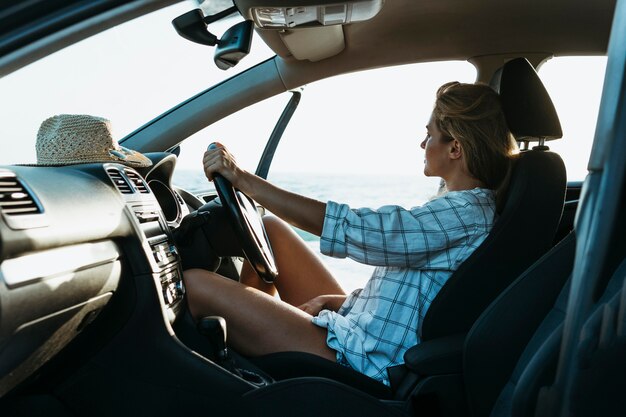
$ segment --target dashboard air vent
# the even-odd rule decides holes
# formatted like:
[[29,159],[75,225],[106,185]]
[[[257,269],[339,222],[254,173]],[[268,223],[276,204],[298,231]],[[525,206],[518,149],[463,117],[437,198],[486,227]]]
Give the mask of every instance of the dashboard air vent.
[[139,193],[150,193],[150,191],[147,185],[143,179],[136,171],[128,169],[126,169],[125,172],[130,181],[131,181],[136,189]]
[[0,210],[4,215],[13,216],[42,213],[41,207],[26,187],[17,178],[13,172],[7,171],[0,171]]
[[122,174],[120,170],[116,168],[107,168],[107,173],[117,188],[122,194],[133,194],[134,192],[130,184]]
[[180,205],[183,206],[186,204],[184,200],[181,195],[177,191],[173,190],[174,193]]

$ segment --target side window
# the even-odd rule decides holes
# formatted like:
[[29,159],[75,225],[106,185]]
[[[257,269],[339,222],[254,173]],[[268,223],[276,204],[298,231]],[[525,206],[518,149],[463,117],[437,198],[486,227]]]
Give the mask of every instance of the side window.
[[207,127],[186,139],[181,145],[181,150],[172,180],[175,185],[192,192],[200,192],[214,189],[213,184],[208,181],[203,173],[202,164],[203,155],[208,145],[213,142],[223,143],[236,158],[239,165],[248,171],[254,172],[271,133],[285,106],[291,97],[291,93],[284,93],[263,101],[239,111]]
[[[269,172],[268,179],[280,186],[322,201],[332,200],[349,204],[354,207],[377,207],[389,204],[411,207],[422,204],[437,193],[440,180],[423,176],[424,152],[419,146],[426,134],[425,126],[430,116],[438,87],[447,81],[475,82],[475,68],[467,62],[442,62],[408,65],[343,75],[313,83],[304,88],[300,104],[284,134]],[[363,286],[373,268],[348,260],[321,257],[347,292]],[[319,253],[319,238],[304,232],[296,231],[304,238],[314,251]]]
[[540,67],[538,72],[552,98],[561,122],[563,133],[563,139],[547,142],[548,146],[562,157],[566,165],[568,180],[573,181],[579,181],[584,179],[587,173],[587,166],[594,137],[607,59],[603,57],[558,57],[548,61]]
[[[313,192],[320,191],[319,198],[333,198],[353,205],[372,206],[390,203],[411,206],[424,201],[437,191],[439,180],[423,177],[423,150],[419,147],[426,134],[425,126],[430,116],[438,87],[447,81],[474,82],[475,70],[470,63],[454,61],[401,66],[342,75],[305,86],[299,106],[286,130],[275,156],[268,179],[278,182],[311,184]],[[322,185],[322,179],[329,183]]]

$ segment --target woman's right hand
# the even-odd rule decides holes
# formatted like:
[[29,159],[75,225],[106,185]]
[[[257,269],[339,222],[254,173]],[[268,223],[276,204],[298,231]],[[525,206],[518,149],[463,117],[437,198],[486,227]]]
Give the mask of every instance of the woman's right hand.
[[332,294],[334,295],[321,295],[314,298],[297,307],[310,315],[314,316],[318,315],[320,311],[325,309],[337,312],[341,306],[344,302],[346,298],[346,295]]

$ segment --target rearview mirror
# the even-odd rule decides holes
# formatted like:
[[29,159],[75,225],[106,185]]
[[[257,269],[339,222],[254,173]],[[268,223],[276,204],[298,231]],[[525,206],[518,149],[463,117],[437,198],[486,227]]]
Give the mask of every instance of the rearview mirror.
[[251,45],[253,29],[253,21],[243,21],[229,28],[222,36],[217,44],[214,57],[214,61],[217,67],[223,70],[229,69],[234,66],[249,53]]

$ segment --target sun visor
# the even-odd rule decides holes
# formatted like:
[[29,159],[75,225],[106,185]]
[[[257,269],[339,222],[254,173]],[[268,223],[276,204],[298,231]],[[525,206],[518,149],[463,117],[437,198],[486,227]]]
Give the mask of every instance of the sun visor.
[[341,25],[332,26],[310,27],[284,31],[280,33],[281,39],[293,57],[299,60],[319,61],[338,54],[345,48],[343,29]]
[[343,26],[361,23],[372,19],[379,14],[384,4],[384,0],[291,0],[287,2],[283,0],[232,0],[245,19],[253,21],[256,30],[271,49],[283,58],[292,57],[298,60],[319,61],[336,55],[342,52],[346,46],[344,35]]

